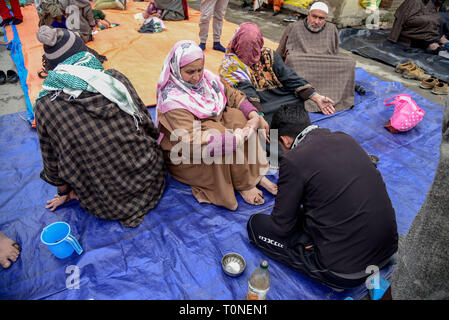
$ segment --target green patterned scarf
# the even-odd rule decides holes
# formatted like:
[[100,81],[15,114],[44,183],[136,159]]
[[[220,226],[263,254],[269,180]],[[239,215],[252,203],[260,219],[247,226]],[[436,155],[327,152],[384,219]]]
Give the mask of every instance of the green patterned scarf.
[[84,51],[76,54],[63,61],[53,71],[48,71],[48,75],[43,83],[42,89],[39,93],[37,100],[54,91],[56,97],[61,91],[75,98],[76,98],[84,91],[99,93],[112,102],[116,103],[121,110],[133,116],[137,128],[138,130],[138,123],[137,119],[142,120],[140,113],[133,101],[125,85],[105,72],[105,71],[100,61],[88,52]]

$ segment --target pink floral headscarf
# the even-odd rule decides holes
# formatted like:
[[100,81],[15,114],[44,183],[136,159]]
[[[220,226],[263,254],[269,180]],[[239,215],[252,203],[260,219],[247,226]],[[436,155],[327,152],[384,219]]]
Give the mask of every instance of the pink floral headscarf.
[[[164,64],[159,80],[157,88],[157,112],[163,113],[180,108],[186,109],[200,119],[216,116],[222,112],[226,104],[226,98],[224,92],[224,87],[219,77],[204,68],[203,77],[195,87],[182,79],[180,68],[198,59],[204,59],[204,54],[200,47],[194,42],[189,40],[183,40],[176,43],[166,58]],[[156,126],[158,122],[156,118]]]

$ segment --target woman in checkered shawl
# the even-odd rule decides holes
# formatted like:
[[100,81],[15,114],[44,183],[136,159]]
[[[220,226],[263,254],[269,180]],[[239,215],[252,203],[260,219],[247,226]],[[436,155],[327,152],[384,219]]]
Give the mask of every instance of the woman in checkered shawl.
[[46,26],[41,26],[36,37],[44,44],[45,55],[52,67],[34,106],[36,125],[43,162],[43,169],[40,175],[43,180],[57,188],[57,194],[48,203],[47,208],[53,211],[62,204],[73,199],[78,199],[81,207],[98,218],[118,221],[126,227],[136,227],[142,222],[149,211],[156,206],[164,191],[166,174],[162,152],[157,142],[159,132],[153,123],[147,109],[129,80],[121,73],[115,70],[104,70],[101,64],[92,54],[88,53],[82,39],[67,29],[53,29]]

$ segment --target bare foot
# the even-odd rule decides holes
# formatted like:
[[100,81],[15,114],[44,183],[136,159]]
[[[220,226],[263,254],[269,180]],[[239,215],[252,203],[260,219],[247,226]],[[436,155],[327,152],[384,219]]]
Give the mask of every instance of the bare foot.
[[4,235],[4,234],[0,232],[0,265],[5,269],[10,267],[11,263],[11,261],[14,262],[18,259],[20,253],[20,249],[19,245],[9,238]]
[[260,180],[259,185],[262,187],[272,194],[277,196],[278,188],[277,184],[273,183],[265,176]]
[[243,191],[239,191],[245,201],[250,204],[255,205],[260,205],[264,203],[263,192],[255,187],[254,188],[247,190]]

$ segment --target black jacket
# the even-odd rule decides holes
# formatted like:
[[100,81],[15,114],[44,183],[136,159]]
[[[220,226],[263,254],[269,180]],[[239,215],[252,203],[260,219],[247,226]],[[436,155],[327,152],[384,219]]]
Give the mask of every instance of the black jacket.
[[274,209],[271,215],[277,233],[281,236],[291,236],[295,233],[307,232],[311,237],[321,263],[329,270],[346,274],[364,271],[368,265],[378,265],[396,252],[398,237],[395,213],[380,173],[372,163],[368,155],[352,137],[342,132],[331,132],[327,129],[318,128],[310,132],[296,147],[285,154],[281,160],[278,184],[278,191]]

